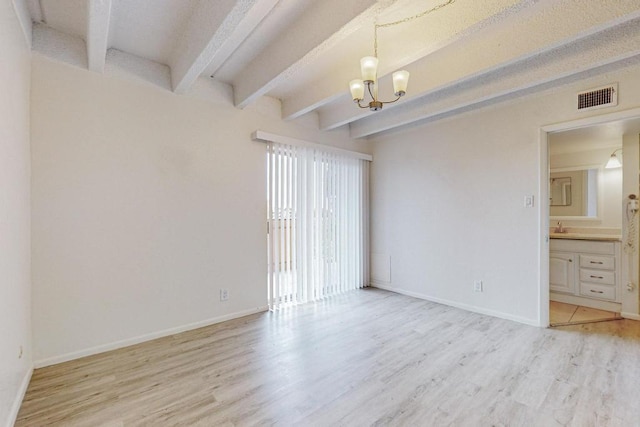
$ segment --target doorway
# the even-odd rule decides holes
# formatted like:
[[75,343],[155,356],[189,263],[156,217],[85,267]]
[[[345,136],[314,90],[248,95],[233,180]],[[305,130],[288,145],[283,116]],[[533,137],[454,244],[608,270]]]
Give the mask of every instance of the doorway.
[[[607,115],[545,127],[541,129],[541,200],[549,200],[540,204],[541,228],[541,252],[540,325],[576,323],[617,319],[622,317],[640,320],[638,293],[638,248],[627,243],[637,241],[638,214],[629,210],[629,195],[637,196],[640,192],[638,177],[640,158],[640,109]],[[607,162],[613,156],[622,161],[623,166],[618,168],[606,168]]]

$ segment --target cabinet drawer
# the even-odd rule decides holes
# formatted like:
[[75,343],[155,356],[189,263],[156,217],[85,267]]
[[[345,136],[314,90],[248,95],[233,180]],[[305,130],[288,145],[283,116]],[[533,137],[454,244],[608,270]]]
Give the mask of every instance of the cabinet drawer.
[[615,283],[615,274],[613,271],[593,270],[581,268],[580,271],[580,281],[603,284],[614,285]]
[[596,254],[615,255],[615,243],[613,242],[594,241],[582,240],[560,239],[550,239],[550,251],[574,252]]
[[615,301],[616,297],[615,292],[615,287],[613,286],[602,285],[591,283],[584,283],[580,282],[580,294],[584,296],[593,298],[609,300]]
[[615,259],[612,257],[601,256],[589,255],[580,255],[580,267],[584,267],[592,269],[615,270]]

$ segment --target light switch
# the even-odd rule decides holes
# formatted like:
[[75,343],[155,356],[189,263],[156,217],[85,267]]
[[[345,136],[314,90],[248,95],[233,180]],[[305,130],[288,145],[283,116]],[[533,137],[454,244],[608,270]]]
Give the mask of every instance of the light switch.
[[533,208],[534,206],[534,196],[532,195],[527,195],[529,196],[525,196],[524,203],[524,207],[527,208]]

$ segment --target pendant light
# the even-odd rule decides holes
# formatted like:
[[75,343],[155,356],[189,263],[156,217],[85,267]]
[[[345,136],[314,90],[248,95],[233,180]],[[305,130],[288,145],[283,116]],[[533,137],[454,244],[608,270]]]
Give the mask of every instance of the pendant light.
[[[354,79],[349,84],[351,95],[354,102],[361,108],[368,108],[372,111],[378,111],[382,109],[384,104],[393,103],[397,101],[406,94],[410,73],[405,70],[396,71],[392,75],[393,85],[393,89],[396,99],[388,101],[381,101],[378,97],[377,75],[378,63],[378,41],[377,37],[378,29],[397,25],[412,21],[442,8],[455,2],[455,0],[448,0],[448,1],[418,14],[401,20],[382,24],[374,23],[374,56],[367,56],[362,58],[360,62],[361,68],[361,79]],[[363,105],[360,101],[364,101],[366,95],[366,91],[369,95],[371,100]]]
[[607,169],[619,168],[622,167],[622,164],[618,158],[615,153],[619,151],[622,151],[622,147],[614,151],[611,155],[605,167]]

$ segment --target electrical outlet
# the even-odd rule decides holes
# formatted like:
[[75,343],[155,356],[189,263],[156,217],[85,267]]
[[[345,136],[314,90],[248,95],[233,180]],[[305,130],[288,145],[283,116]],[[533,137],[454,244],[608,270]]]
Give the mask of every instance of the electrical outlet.
[[474,283],[474,291],[477,292],[483,292],[483,282],[480,280],[475,280]]
[[220,301],[227,301],[229,297],[227,289],[220,289]]

